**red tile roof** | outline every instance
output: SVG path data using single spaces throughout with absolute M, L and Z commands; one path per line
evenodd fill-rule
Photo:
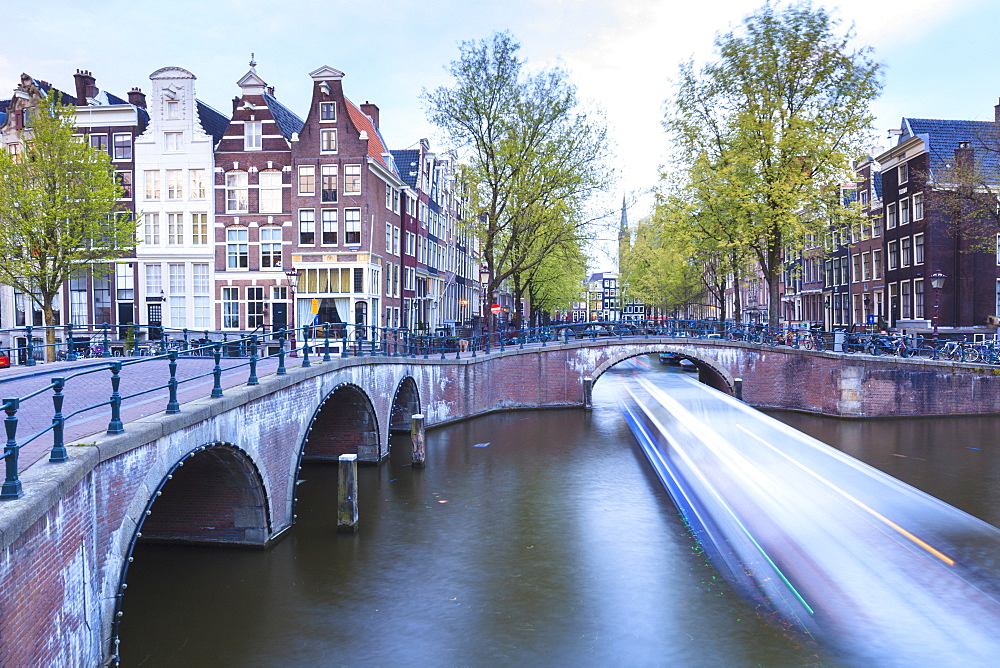
M 379 132 L 375 127 L 370 117 L 363 112 L 351 101 L 345 97 L 345 100 L 350 118 L 352 122 L 358 130 L 366 132 L 368 136 L 368 155 L 388 168 L 393 168 L 387 164 L 384 155 L 389 153 L 384 141 Z

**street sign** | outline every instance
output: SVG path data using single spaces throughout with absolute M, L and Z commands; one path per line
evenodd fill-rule
M 493 304 L 490 308 L 491 313 L 495 314 L 499 314 L 502 310 L 500 305 L 496 304 Z

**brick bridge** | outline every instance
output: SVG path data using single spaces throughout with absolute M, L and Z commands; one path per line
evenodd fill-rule
M 1000 413 L 1000 377 L 997 370 L 973 365 L 803 351 L 708 339 L 638 338 L 573 341 L 458 359 L 432 360 L 395 357 L 363 357 L 340 359 L 261 378 L 261 385 L 228 389 L 223 397 L 185 403 L 180 414 L 155 416 L 128 423 L 124 434 L 94 436 L 75 445 L 68 463 L 37 462 L 23 473 L 24 497 L 0 503 L 0 665 L 98 665 L 116 660 L 116 618 L 133 546 L 138 539 L 266 546 L 294 524 L 296 480 L 301 460 L 334 460 L 342 453 L 357 453 L 361 461 L 378 462 L 387 456 L 390 431 L 407 427 L 410 414 L 423 413 L 430 427 L 499 410 L 584 405 L 587 376 L 596 381 L 605 370 L 627 358 L 648 353 L 675 352 L 697 361 L 702 381 L 731 393 L 736 378 L 743 378 L 743 400 L 756 406 L 804 410 L 851 417 L 951 414 Z

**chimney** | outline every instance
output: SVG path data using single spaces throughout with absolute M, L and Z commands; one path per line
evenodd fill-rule
M 240 105 L 241 99 L 241 98 L 237 96 L 233 98 L 232 105 L 233 113 L 234 115 Z
M 267 86 L 266 88 L 267 94 L 273 97 L 275 96 L 275 90 L 274 86 Z
M 954 155 L 955 166 L 960 170 L 971 170 L 974 166 L 974 150 L 968 141 L 960 141 Z
M 97 95 L 96 81 L 91 72 L 84 70 L 78 70 L 74 76 L 75 80 L 77 106 L 87 106 L 87 98 L 93 98 Z
M 137 107 L 145 109 L 146 107 L 146 97 L 139 87 L 133 87 L 128 94 L 128 99 L 129 103 Z
M 375 129 L 379 129 L 379 109 L 377 106 L 366 101 L 361 107 L 362 112 L 369 116 L 372 120 Z
M 995 113 L 995 122 L 1000 123 L 1000 104 L 999 104 L 994 107 Z

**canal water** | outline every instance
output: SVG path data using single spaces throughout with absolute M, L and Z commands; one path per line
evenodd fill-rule
M 389 462 L 359 469 L 361 529 L 356 535 L 336 534 L 336 467 L 307 464 L 299 490 L 298 523 L 285 539 L 268 551 L 152 545 L 139 546 L 129 574 L 120 630 L 123 665 L 161 666 L 496 665 L 744 665 L 799 666 L 828 664 L 822 649 L 761 619 L 715 572 L 691 536 L 633 438 L 615 402 L 615 384 L 609 378 L 596 383 L 594 411 L 558 410 L 497 414 L 428 432 L 426 470 L 409 467 L 409 438 L 394 440 Z M 1000 459 L 988 440 L 1000 421 L 982 418 L 850 422 L 786 413 L 779 418 L 993 524 L 1000 522 L 997 478 Z

